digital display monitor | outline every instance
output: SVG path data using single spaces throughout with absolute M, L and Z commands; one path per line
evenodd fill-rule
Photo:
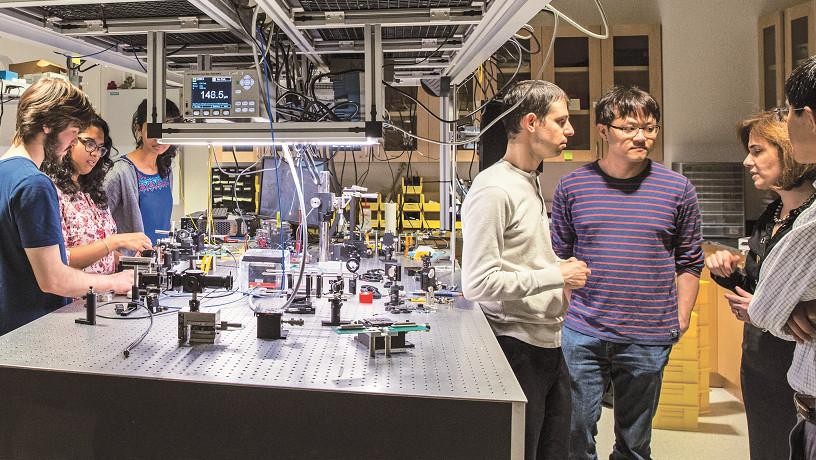
M 232 78 L 228 76 L 203 76 L 191 78 L 191 96 L 190 100 L 191 108 L 195 110 L 208 109 L 223 109 L 230 110 L 232 107 Z

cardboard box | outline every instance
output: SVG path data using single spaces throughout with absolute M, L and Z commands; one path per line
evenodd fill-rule
M 29 74 L 25 76 L 25 81 L 28 85 L 32 85 L 38 81 L 42 78 L 47 78 L 62 79 L 66 81 L 70 81 L 69 80 L 66 74 L 62 74 L 53 72 L 45 72 L 43 73 Z
M 22 76 L 30 74 L 41 74 L 46 72 L 50 72 L 64 74 L 68 72 L 65 68 L 44 60 L 40 60 L 36 61 L 31 61 L 9 65 L 9 70 L 13 71 Z

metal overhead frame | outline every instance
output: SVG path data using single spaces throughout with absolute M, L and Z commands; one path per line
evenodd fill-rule
M 148 31 L 156 31 L 180 33 L 215 32 L 223 32 L 228 29 L 207 16 L 188 16 L 181 17 L 138 18 L 74 21 L 61 21 L 57 23 L 51 23 L 51 28 L 68 36 L 119 35 L 129 35 L 141 33 Z
M 281 4 L 280 0 L 257 0 L 257 6 L 275 23 L 294 44 L 297 49 L 305 55 L 314 64 L 318 66 L 325 71 L 329 71 L 327 66 L 314 47 L 310 39 L 297 28 L 294 22 L 291 18 L 290 12 L 288 7 Z
M 242 43 L 234 43 L 230 44 L 200 45 L 187 45 L 183 50 L 171 53 L 175 57 L 196 57 L 203 54 L 223 56 L 252 56 L 253 52 L 253 48 L 249 45 Z M 142 46 L 134 47 L 127 46 L 123 49 L 127 51 L 138 48 L 136 55 L 143 59 L 147 58 L 147 53 L 141 50 Z
M 135 0 L 110 0 L 100 1 L 78 0 L 0 0 L 0 8 L 12 8 L 35 7 L 61 6 L 74 5 L 101 4 L 126 3 L 132 2 Z M 164 0 L 139 0 L 141 2 L 162 1 Z
M 114 44 L 95 38 L 88 37 L 83 39 L 66 36 L 58 32 L 45 28 L 40 24 L 35 24 L 12 11 L 0 13 L 0 29 L 3 33 L 23 40 L 45 45 L 83 55 L 98 53 L 93 56 L 93 60 L 142 75 L 146 74 L 135 59 L 113 51 L 109 52 L 103 52 Z M 181 78 L 176 75 L 169 75 L 170 80 L 177 83 L 181 83 Z
M 455 39 L 450 42 L 445 44 L 440 47 L 439 39 L 428 39 L 419 38 L 415 39 L 382 39 L 382 52 L 387 53 L 414 52 L 429 52 L 433 51 L 444 52 L 456 51 L 462 48 L 461 39 L 457 40 Z M 320 54 L 350 54 L 354 53 L 361 54 L 365 52 L 364 41 L 362 43 L 358 40 L 328 40 L 326 41 L 319 41 L 314 44 L 315 51 Z M 305 54 L 301 52 L 297 54 Z
M 361 145 L 376 143 L 376 139 L 382 137 L 382 122 L 384 110 L 383 63 L 381 38 L 382 28 L 378 24 L 365 28 L 366 57 L 365 62 L 365 101 L 363 112 L 366 121 L 356 122 L 288 122 L 272 123 L 268 121 L 225 123 L 162 123 L 164 110 L 164 88 L 161 83 L 165 60 L 164 32 L 148 32 L 148 61 L 151 71 L 148 81 L 149 116 L 148 135 L 165 143 L 180 145 L 236 144 L 244 145 L 303 144 Z
M 381 127 L 385 105 L 384 101 L 383 70 L 382 35 L 382 26 L 378 24 L 374 25 L 366 25 L 364 31 L 365 55 L 364 77 L 365 79 L 364 94 L 365 100 L 364 108 L 365 108 L 364 114 L 366 121 L 379 122 Z
M 187 0 L 189 3 L 197 8 L 210 18 L 214 20 L 238 37 L 244 38 L 246 43 L 251 44 L 251 39 L 247 37 L 247 33 L 244 29 L 236 10 L 226 5 L 222 2 L 218 0 Z
M 374 10 L 329 11 L 321 12 L 294 12 L 294 19 L 297 28 L 302 30 L 315 29 L 361 27 L 371 24 L 376 24 L 388 27 L 431 25 L 461 25 L 478 24 L 482 18 L 480 10 L 475 8 L 460 8 L 400 9 Z
M 459 84 L 480 65 L 487 60 L 528 21 L 551 2 L 551 0 L 507 0 L 490 2 L 490 7 L 483 16 L 481 21 L 465 40 L 463 48 L 455 54 L 450 66 L 444 71 L 443 75 L 450 77 L 453 84 Z
M 166 57 L 165 38 L 164 32 L 148 32 L 147 36 L 148 62 L 147 102 L 148 100 L 147 125 L 148 137 L 161 137 L 161 127 L 165 117 L 166 99 L 165 92 L 166 70 L 165 61 Z M 159 132 L 154 128 L 158 126 Z

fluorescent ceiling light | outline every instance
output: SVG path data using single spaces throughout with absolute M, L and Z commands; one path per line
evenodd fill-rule
M 161 126 L 162 132 L 159 142 L 163 144 L 180 145 L 292 145 L 299 144 L 322 145 L 370 145 L 378 143 L 378 137 L 381 133 L 372 132 L 376 126 L 367 126 L 366 122 L 281 122 L 272 124 L 271 128 L 269 122 L 246 122 L 242 123 L 166 123 Z

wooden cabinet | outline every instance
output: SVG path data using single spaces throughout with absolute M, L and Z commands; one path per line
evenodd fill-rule
M 605 91 L 616 85 L 636 85 L 652 94 L 658 103 L 662 105 L 662 74 L 660 25 L 622 25 L 610 26 L 610 36 L 607 40 L 592 39 L 569 25 L 559 26 L 552 58 L 545 70 L 544 79 L 555 83 L 566 91 L 570 99 L 570 120 L 576 132 L 575 136 L 571 139 L 567 151 L 550 161 L 592 161 L 604 155 L 604 146 L 597 132 L 594 110 L 597 102 Z M 542 44 L 548 42 L 553 31 L 552 26 L 540 27 Z M 662 161 L 662 137 L 658 137 L 658 144 L 652 154 L 653 160 Z M 592 27 L 593 32 L 600 32 L 600 27 Z
M 597 133 L 594 110 L 596 103 L 604 92 L 614 85 L 636 85 L 651 93 L 658 103 L 662 105 L 662 82 L 661 37 L 659 25 L 622 25 L 610 26 L 610 38 L 606 40 L 592 38 L 563 22 L 559 27 L 552 56 L 544 69 L 542 79 L 555 83 L 566 91 L 570 99 L 570 119 L 576 133 L 569 141 L 568 148 L 562 155 L 546 160 L 552 162 L 587 162 L 602 157 L 604 147 Z M 509 56 L 518 56 L 517 48 L 507 45 L 492 62 L 486 62 L 460 92 L 459 107 L 460 115 L 467 114 L 471 106 L 478 105 L 495 94 L 516 70 L 517 60 Z M 530 23 L 542 48 L 541 52 L 532 54 L 522 50 L 522 63 L 515 82 L 537 77 L 553 33 L 551 21 L 536 16 Z M 421 136 L 439 138 L 439 122 L 421 108 L 416 113 L 417 133 Z M 438 115 L 439 100 L 420 89 L 416 96 Z M 439 146 L 420 140 L 416 145 L 419 151 L 437 158 Z M 662 135 L 651 157 L 662 162 Z M 522 45 L 529 50 L 537 48 L 532 40 L 521 40 Z M 589 28 L 598 34 L 602 30 L 598 25 Z M 528 30 L 520 30 L 518 35 L 529 36 Z
M 808 57 L 816 52 L 816 38 L 814 37 L 813 10 L 813 2 L 808 2 L 793 6 L 784 10 L 784 27 L 785 45 L 784 49 L 785 71 L 785 76 L 790 75 L 791 71 Z
M 784 105 L 784 96 L 783 92 L 785 73 L 784 53 L 782 45 L 784 41 L 783 32 L 783 13 L 777 12 L 760 17 L 758 24 L 759 75 L 760 101 L 760 107 L 765 110 Z
M 758 19 L 759 98 L 761 109 L 768 109 L 784 105 L 784 82 L 794 68 L 803 62 L 807 57 L 816 54 L 816 6 L 816 0 L 812 0 L 763 16 Z
M 610 38 L 601 42 L 602 93 L 617 85 L 634 85 L 650 93 L 662 108 L 662 75 L 661 34 L 659 25 L 615 25 L 610 27 Z M 663 136 L 659 135 L 650 156 L 653 160 L 662 161 L 663 157 L 662 150 Z
M 543 79 L 554 83 L 563 89 L 569 97 L 570 121 L 575 131 L 575 135 L 569 139 L 568 148 L 560 156 L 545 160 L 552 162 L 575 161 L 592 161 L 597 158 L 600 152 L 597 131 L 595 124 L 594 105 L 601 95 L 601 40 L 589 37 L 569 25 L 560 25 L 554 45 L 553 54 L 544 71 Z M 541 39 L 542 43 L 548 43 L 554 30 L 550 25 L 541 28 L 542 32 Z

